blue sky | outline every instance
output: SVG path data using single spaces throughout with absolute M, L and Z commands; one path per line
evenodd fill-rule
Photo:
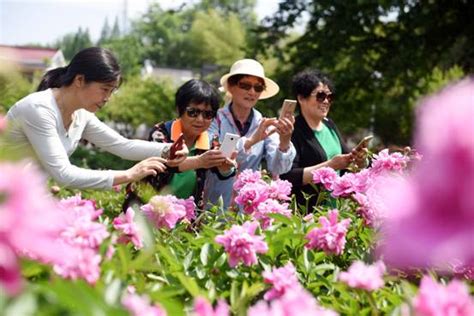
M 79 27 L 88 28 L 93 41 L 98 39 L 106 17 L 110 25 L 113 25 L 116 15 L 122 22 L 124 3 L 127 3 L 127 9 L 128 17 L 133 19 L 140 16 L 152 2 L 159 2 L 162 7 L 167 8 L 177 7 L 184 2 L 192 3 L 194 1 L 171 0 L 55 0 L 0 0 L 0 44 L 15 45 L 22 45 L 30 43 L 49 44 L 53 43 L 67 33 L 76 32 Z M 260 18 L 272 13 L 278 8 L 278 1 L 272 0 L 257 0 L 257 13 Z

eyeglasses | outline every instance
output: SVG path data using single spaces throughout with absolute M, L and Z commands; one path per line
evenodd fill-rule
M 186 113 L 189 117 L 193 118 L 197 118 L 201 113 L 203 117 L 203 118 L 208 120 L 212 119 L 216 116 L 216 112 L 211 110 L 202 110 L 195 108 L 191 107 L 187 107 L 186 109 Z
M 325 92 L 321 91 L 315 93 L 311 93 L 312 96 L 316 96 L 315 97 L 318 102 L 323 102 L 327 99 L 329 103 L 333 103 L 332 102 L 334 98 L 334 94 L 333 93 L 329 93 L 329 94 Z
M 260 84 L 256 84 L 252 85 L 251 83 L 245 82 L 238 82 L 237 84 L 239 88 L 248 91 L 253 87 L 254 91 L 258 93 L 260 93 L 266 89 L 265 85 Z

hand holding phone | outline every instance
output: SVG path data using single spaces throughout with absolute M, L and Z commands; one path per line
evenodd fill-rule
M 286 99 L 283 102 L 281 109 L 279 118 L 281 119 L 286 117 L 287 118 L 291 118 L 293 115 L 295 111 L 297 102 L 296 100 Z
M 240 136 L 235 134 L 227 133 L 226 133 L 224 137 L 224 139 L 221 145 L 220 149 L 226 158 L 229 158 L 235 149 L 237 143 L 240 138 Z
M 176 152 L 184 148 L 184 135 L 182 132 L 180 135 L 171 146 L 170 148 L 169 155 L 169 160 L 172 160 L 176 158 Z
M 369 135 L 369 136 L 364 137 L 354 149 L 354 150 L 358 151 L 364 149 L 362 148 L 367 148 L 370 142 L 374 136 L 373 135 Z

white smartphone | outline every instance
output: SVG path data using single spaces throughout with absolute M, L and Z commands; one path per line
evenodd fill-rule
M 283 102 L 281 109 L 279 118 L 281 119 L 286 117 L 289 118 L 294 114 L 296 107 L 297 102 L 296 100 L 286 99 Z
M 369 135 L 369 136 L 364 137 L 355 148 L 357 150 L 359 150 L 363 148 L 367 148 L 369 143 L 374 136 L 373 135 Z
M 224 139 L 220 147 L 220 149 L 223 153 L 225 157 L 230 157 L 232 153 L 235 149 L 237 143 L 240 138 L 240 136 L 235 134 L 230 133 L 226 133 L 224 137 Z

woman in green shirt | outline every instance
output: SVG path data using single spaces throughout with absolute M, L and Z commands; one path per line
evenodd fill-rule
M 287 173 L 280 176 L 292 183 L 292 193 L 294 193 L 299 204 L 305 205 L 306 201 L 304 194 L 313 196 L 309 199 L 309 210 L 316 204 L 317 198 L 314 190 L 310 184 L 312 180 L 312 171 L 324 167 L 330 167 L 336 170 L 345 169 L 354 160 L 361 165 L 364 155 L 358 152 L 350 152 L 343 140 L 339 131 L 333 121 L 327 117 L 334 97 L 334 87 L 328 77 L 317 70 L 308 70 L 299 73 L 293 77 L 293 91 L 299 104 L 300 114 L 296 117 L 292 137 L 292 141 L 296 150 L 296 156 L 293 162 L 292 169 Z

